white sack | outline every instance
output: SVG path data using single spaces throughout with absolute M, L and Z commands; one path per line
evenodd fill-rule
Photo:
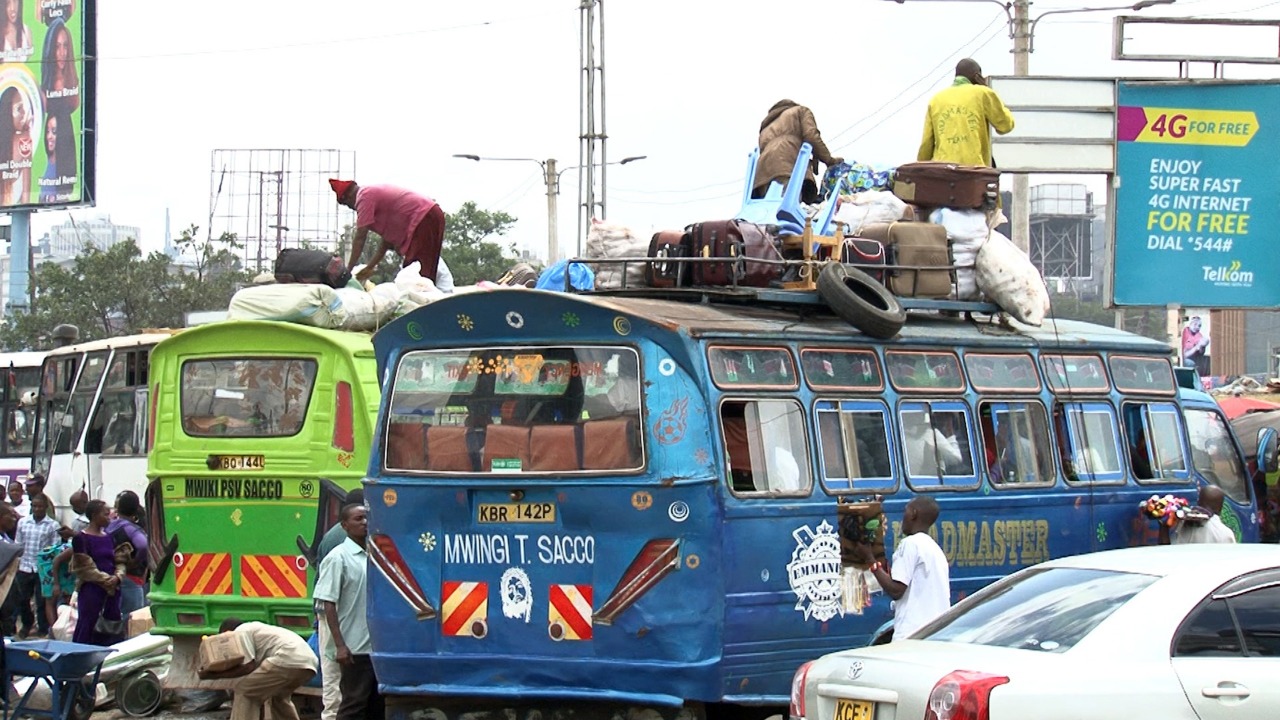
M 851 195 L 842 195 L 833 220 L 846 224 L 851 234 L 856 234 L 864 225 L 878 223 L 891 223 L 901 220 L 906 212 L 906 203 L 890 192 L 869 190 Z
M 339 289 L 335 291 L 343 307 L 342 320 L 339 329 L 357 331 L 368 331 L 375 330 L 392 318 L 400 302 L 401 293 L 394 283 L 384 283 L 367 292 L 363 289 L 347 288 Z
M 989 299 L 1022 323 L 1040 327 L 1049 309 L 1049 298 L 1047 288 L 1041 276 L 1026 254 L 1001 233 L 992 231 L 977 255 L 976 276 L 978 287 Z
M 248 320 L 270 320 L 294 322 L 315 327 L 338 328 L 344 322 L 343 307 L 334 289 L 322 284 L 274 284 L 247 287 L 236 292 L 229 303 L 228 314 L 229 319 Z
M 593 219 L 585 245 L 585 257 L 589 259 L 623 257 L 646 257 L 648 252 L 648 240 L 636 237 L 632 229 L 621 225 Z M 623 264 L 592 264 L 595 275 L 595 289 L 621 288 L 623 284 Z M 626 263 L 626 283 L 628 287 L 642 287 L 644 283 L 644 264 L 638 262 Z
M 977 300 L 980 296 L 974 267 L 979 250 L 986 241 L 989 231 L 987 214 L 981 210 L 940 208 L 929 214 L 929 221 L 946 227 L 956 271 L 956 282 L 953 293 L 954 300 Z

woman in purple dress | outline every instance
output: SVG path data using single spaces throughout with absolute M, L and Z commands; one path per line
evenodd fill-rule
M 73 642 L 106 646 L 123 640 L 123 635 L 109 635 L 98 632 L 97 623 L 100 616 L 108 620 L 121 620 L 119 585 L 121 580 L 117 572 L 114 541 L 104 530 L 111 521 L 109 506 L 102 500 L 92 500 L 84 512 L 90 521 L 90 525 L 72 538 L 72 547 L 56 557 L 54 567 L 55 575 L 61 563 L 71 562 L 72 573 L 79 579 L 77 621 L 73 637 Z M 74 556 L 85 556 L 92 561 L 92 568 L 85 562 L 77 562 Z

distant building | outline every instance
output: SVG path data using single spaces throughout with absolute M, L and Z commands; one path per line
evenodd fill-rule
M 48 254 L 50 259 L 74 258 L 91 245 L 101 250 L 105 250 L 130 238 L 141 245 L 141 232 L 138 226 L 121 225 L 112 222 L 108 215 L 85 220 L 71 220 L 50 229 L 49 236 Z

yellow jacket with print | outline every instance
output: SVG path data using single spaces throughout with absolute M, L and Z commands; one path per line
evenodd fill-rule
M 967 78 L 957 77 L 952 86 L 937 93 L 929 103 L 922 142 L 918 154 L 918 161 L 940 161 L 966 165 L 992 166 L 990 127 L 1003 136 L 1014 128 L 1014 117 L 993 90 L 985 86 L 972 84 Z

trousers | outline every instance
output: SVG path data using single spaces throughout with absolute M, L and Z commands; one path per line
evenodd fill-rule
M 383 720 L 385 713 L 385 704 L 383 696 L 379 692 L 377 678 L 369 655 L 354 655 L 351 664 L 342 666 L 341 683 L 341 703 L 338 710 L 338 720 Z
M 276 666 L 268 659 L 252 672 L 237 681 L 233 689 L 233 700 L 230 720 L 261 720 L 264 707 L 269 707 L 272 720 L 299 720 L 299 716 L 291 698 L 296 689 L 309 681 L 314 674 L 312 670 Z

